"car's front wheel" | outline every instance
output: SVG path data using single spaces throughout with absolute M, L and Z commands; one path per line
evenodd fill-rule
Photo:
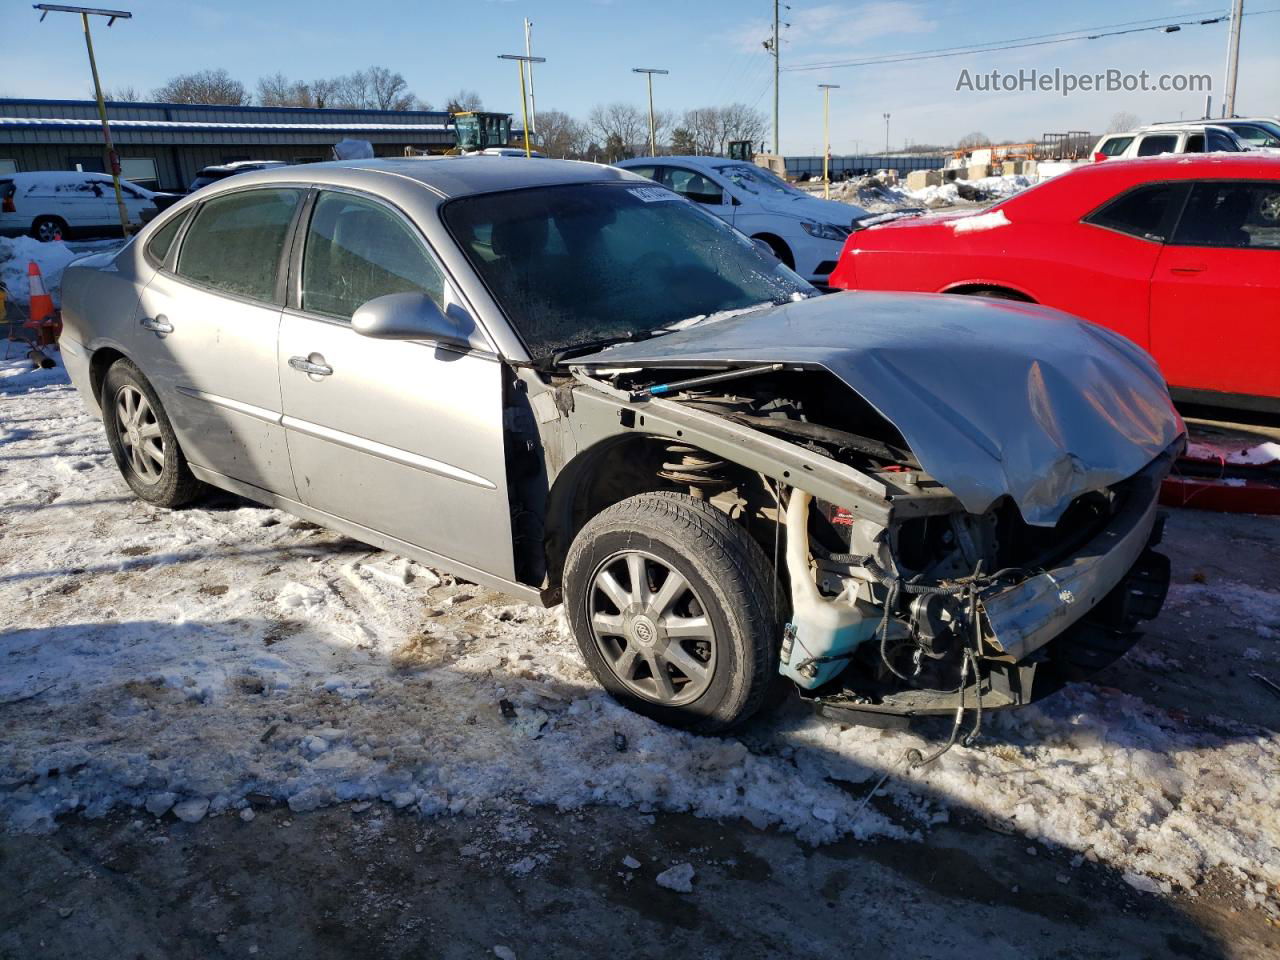
M 740 526 L 710 504 L 675 492 L 652 492 L 632 497 L 604 510 L 583 527 L 570 548 L 564 575 L 566 613 L 584 658 L 601 685 L 623 704 L 665 723 L 707 733 L 723 731 L 745 720 L 762 705 L 777 669 L 778 617 L 772 568 L 760 547 Z
M 67 239 L 69 228 L 66 222 L 59 217 L 51 216 L 42 216 L 35 219 L 32 224 L 31 235 L 36 239 L 42 242 L 51 242 L 59 238 Z
M 137 497 L 159 506 L 176 507 L 189 502 L 201 493 L 204 485 L 194 477 L 181 450 L 170 422 L 153 387 L 131 361 L 120 359 L 109 368 L 102 385 L 101 404 L 108 442 L 121 474 Z

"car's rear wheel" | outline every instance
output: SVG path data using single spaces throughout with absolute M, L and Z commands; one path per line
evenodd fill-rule
M 52 216 L 42 216 L 37 218 L 32 222 L 31 234 L 34 238 L 42 242 L 51 242 L 60 237 L 65 239 L 68 235 L 69 228 L 67 222 L 58 217 Z
M 773 570 L 759 545 L 738 525 L 713 506 L 681 493 L 657 492 L 638 495 L 607 508 L 584 526 L 570 548 L 564 575 L 565 609 L 583 657 L 601 685 L 624 705 L 665 723 L 707 733 L 723 731 L 745 720 L 763 704 L 777 666 L 778 616 L 774 600 Z
M 181 450 L 169 420 L 153 388 L 133 363 L 123 359 L 115 362 L 105 375 L 101 396 L 103 418 L 109 445 L 123 477 L 137 497 L 159 506 L 177 507 L 189 502 L 201 493 L 204 485 L 194 477 Z

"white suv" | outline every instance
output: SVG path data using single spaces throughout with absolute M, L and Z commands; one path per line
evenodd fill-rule
M 48 171 L 0 175 L 0 236 L 17 236 L 28 234 L 42 241 L 50 241 L 59 236 L 68 239 L 73 235 L 120 233 L 120 218 L 111 176 L 101 173 Z M 144 214 L 154 215 L 156 205 L 153 193 L 133 184 L 121 181 L 121 191 L 130 224 L 139 228 L 147 218 Z
M 1241 152 L 1248 149 L 1230 129 L 1220 124 L 1196 123 L 1147 126 L 1134 131 L 1106 134 L 1098 141 L 1091 154 L 1095 162 L 1108 159 L 1123 159 L 1172 153 Z

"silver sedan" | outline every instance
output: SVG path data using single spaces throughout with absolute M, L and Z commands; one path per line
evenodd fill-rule
M 825 296 L 727 224 L 672 192 L 624 171 L 582 163 L 465 156 L 320 164 L 244 174 L 201 190 L 163 213 L 119 253 L 80 260 L 64 275 L 64 359 L 88 407 L 100 414 L 123 478 L 141 499 L 177 508 L 216 486 L 532 601 L 563 603 L 587 665 L 615 697 L 662 720 L 706 732 L 727 729 L 757 710 L 778 673 L 818 707 L 847 714 L 955 712 L 956 703 L 1014 707 L 1123 651 L 1138 619 L 1157 615 L 1168 578 L 1167 562 L 1149 548 L 1157 537 L 1156 490 L 1184 436 L 1157 368 L 1125 340 L 1049 309 L 961 298 L 850 293 Z

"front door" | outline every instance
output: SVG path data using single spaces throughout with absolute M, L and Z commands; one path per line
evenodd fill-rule
M 200 206 L 175 255 L 166 255 L 167 267 L 158 271 L 140 296 L 133 357 L 159 393 L 190 463 L 292 499 L 295 494 L 281 420 L 277 352 L 282 294 L 281 269 L 287 237 L 303 195 L 298 189 L 258 188 L 218 196 Z
M 349 321 L 362 303 L 390 293 L 422 292 L 443 309 L 461 305 L 418 231 L 395 210 L 364 196 L 340 191 L 322 191 L 317 197 L 306 229 L 298 291 L 282 319 L 279 355 L 281 393 L 291 461 L 300 499 L 309 506 L 452 560 L 507 579 L 514 579 L 510 518 L 505 477 L 501 362 L 491 352 L 417 341 L 373 340 L 355 332 Z
M 1152 351 L 1171 386 L 1231 394 L 1280 397 L 1280 231 L 1280 181 L 1206 181 L 1194 185 L 1170 244 L 1164 248 L 1152 279 Z

